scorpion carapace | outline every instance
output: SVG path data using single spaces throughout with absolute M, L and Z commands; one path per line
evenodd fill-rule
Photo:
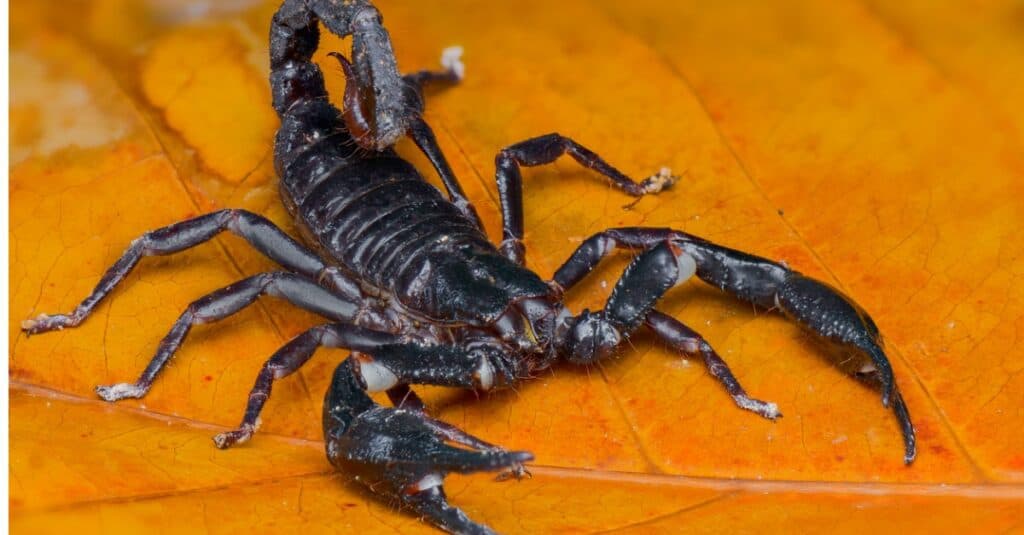
M 723 360 L 699 334 L 653 307 L 668 290 L 695 276 L 763 310 L 778 310 L 812 332 L 860 357 L 860 374 L 880 385 L 883 404 L 892 407 L 903 431 L 906 464 L 915 458 L 915 432 L 874 323 L 865 312 L 839 291 L 777 263 L 671 229 L 623 228 L 606 230 L 586 239 L 547 282 L 524 266 L 521 167 L 547 164 L 567 154 L 632 197 L 656 193 L 675 182 L 665 169 L 637 183 L 567 136 L 549 134 L 511 145 L 496 154 L 496 176 L 503 219 L 503 241 L 497 248 L 486 239 L 481 223 L 422 116 L 424 85 L 457 82 L 463 74 L 456 49 L 443 54 L 445 70 L 399 75 L 390 40 L 377 10 L 366 0 L 285 0 L 272 21 L 270 36 L 271 90 L 281 124 L 274 149 L 282 197 L 309 245 L 303 245 L 260 216 L 243 210 L 222 210 L 152 231 L 135 240 L 75 311 L 65 315 L 41 315 L 22 324 L 30 334 L 79 325 L 144 256 L 173 254 L 230 230 L 283 267 L 282 271 L 259 274 L 203 296 L 187 307 L 160 344 L 156 354 L 137 381 L 96 388 L 106 401 L 143 397 L 193 325 L 220 320 L 253 303 L 261 294 L 279 297 L 331 320 L 297 336 L 268 359 L 260 370 L 238 429 L 215 436 L 216 446 L 226 448 L 250 439 L 274 381 L 297 371 L 320 346 L 347 348 L 353 353 L 336 368 L 324 405 L 323 422 L 328 460 L 378 492 L 449 532 L 490 533 L 447 502 L 441 482 L 448 473 L 490 470 L 521 477 L 532 454 L 497 447 L 429 416 L 409 384 L 425 384 L 484 390 L 510 385 L 560 360 L 588 365 L 612 354 L 629 335 L 644 326 L 682 354 L 699 356 L 740 407 L 772 420 L 781 415 L 776 405 L 749 397 Z M 562 295 L 618 248 L 635 254 L 601 310 L 573 314 L 563 304 Z M 343 112 L 329 103 L 320 68 L 310 59 L 318 44 L 320 23 L 339 36 L 353 36 L 352 61 L 335 53 L 347 81 Z M 446 189 L 442 194 L 391 149 L 394 142 L 407 134 L 428 157 Z M 395 407 L 378 406 L 367 393 L 385 390 Z

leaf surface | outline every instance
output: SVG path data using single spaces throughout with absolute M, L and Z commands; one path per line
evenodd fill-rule
M 636 178 L 668 165 L 683 177 L 673 189 L 635 203 L 568 159 L 524 171 L 528 264 L 547 278 L 584 238 L 611 225 L 672 227 L 774 259 L 842 288 L 870 311 L 879 325 L 919 433 L 919 459 L 905 468 L 898 428 L 876 393 L 844 375 L 803 333 L 779 316 L 755 311 L 696 281 L 672 292 L 659 307 L 704 334 L 752 395 L 779 403 L 785 417 L 774 424 L 737 408 L 699 361 L 682 358 L 642 333 L 617 358 L 590 369 L 562 366 L 514 391 L 485 396 L 423 388 L 434 414 L 492 442 L 536 453 L 533 480 L 494 484 L 484 476 L 450 478 L 452 501 L 502 532 L 661 531 L 762 531 L 898 529 L 949 532 L 1021 529 L 1024 475 L 1024 355 L 1017 346 L 1024 323 L 1024 233 L 1021 83 L 1024 73 L 1019 5 L 1000 1 L 974 7 L 967 18 L 929 3 L 714 3 L 598 0 L 477 4 L 378 2 L 404 70 L 432 67 L 445 45 L 463 45 L 468 76 L 458 87 L 429 93 L 427 118 L 494 239 L 501 233 L 493 181 L 493 155 L 511 143 L 554 130 L 572 137 Z M 197 326 L 146 399 L 110 405 L 94 400 L 93 386 L 135 378 L 177 315 L 198 296 L 274 266 L 231 235 L 171 257 L 146 259 L 80 328 L 28 338 L 18 331 L 19 319 L 72 309 L 130 241 L 145 231 L 224 206 L 254 210 L 296 233 L 278 198 L 271 148 L 277 121 L 269 105 L 266 36 L 275 2 L 228 2 L 94 0 L 59 6 L 15 1 L 11 16 L 11 523 L 21 533 L 153 528 L 174 531 L 430 531 L 414 518 L 395 513 L 329 468 L 321 447 L 320 401 L 341 351 L 322 351 L 299 373 L 276 384 L 254 441 L 231 451 L 216 451 L 208 436 L 236 424 L 259 366 L 283 342 L 321 320 L 269 298 L 216 325 Z M 604 264 L 567 297 L 573 309 L 600 307 L 628 258 Z M 345 83 L 325 53 L 349 44 L 325 35 L 317 55 L 334 96 Z M 433 172 L 411 142 L 397 148 L 432 181 Z

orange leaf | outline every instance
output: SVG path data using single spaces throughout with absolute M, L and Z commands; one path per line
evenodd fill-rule
M 992 532 L 1021 526 L 1024 473 L 1024 354 L 1017 346 L 1024 328 L 1024 210 L 1024 104 L 1019 5 L 1007 0 L 961 10 L 928 2 L 736 3 L 580 1 L 422 4 L 379 0 L 403 70 L 434 66 L 443 47 L 458 43 L 466 49 L 467 77 L 459 87 L 429 95 L 427 118 L 494 239 L 500 228 L 492 177 L 494 153 L 511 143 L 554 130 L 573 137 L 635 177 L 668 165 L 684 176 L 674 188 L 635 204 L 571 161 L 525 171 L 528 264 L 546 278 L 586 236 L 610 226 L 668 226 L 774 259 L 842 288 L 870 311 L 887 337 L 889 353 L 919 432 L 919 459 L 905 468 L 898 427 L 875 393 L 847 377 L 783 317 L 755 312 L 699 282 L 672 292 L 662 308 L 704 334 L 752 394 L 778 403 L 786 416 L 774 424 L 737 408 L 700 362 L 681 358 L 642 334 L 621 357 L 588 370 L 564 366 L 513 391 L 483 397 L 435 388 L 422 390 L 436 415 L 492 442 L 536 453 L 533 480 L 498 484 L 483 476 L 452 477 L 446 485 L 454 503 L 502 532 L 675 531 L 682 526 L 709 531 L 907 530 Z M 197 296 L 275 266 L 230 235 L 172 257 L 145 260 L 80 328 L 28 338 L 17 330 L 20 319 L 73 308 L 132 239 L 149 229 L 224 206 L 258 211 L 295 233 L 279 200 L 271 155 L 276 119 L 269 105 L 266 36 L 275 3 L 105 0 L 54 5 L 21 0 L 11 9 L 10 196 L 11 523 L 24 533 L 153 529 L 225 531 L 406 531 L 430 528 L 381 504 L 331 469 L 321 453 L 320 404 L 332 368 L 345 353 L 324 351 L 297 375 L 276 384 L 258 435 L 243 448 L 217 451 L 207 437 L 237 423 L 258 367 L 278 346 L 319 320 L 270 299 L 216 325 L 196 328 L 146 399 L 109 405 L 93 399 L 92 386 L 134 378 L 180 311 Z M 574 309 L 600 306 L 625 263 L 621 258 L 597 269 L 568 299 Z M 434 173 L 412 144 L 402 140 L 397 149 L 434 181 Z M 332 95 L 341 95 L 342 75 L 322 60 Z M 349 45 L 326 35 L 316 58 Z

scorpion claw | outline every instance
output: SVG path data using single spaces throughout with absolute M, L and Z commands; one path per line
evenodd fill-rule
M 463 511 L 450 505 L 442 487 L 438 485 L 423 490 L 409 496 L 404 501 L 406 506 L 440 528 L 451 533 L 456 533 L 472 535 L 493 535 L 497 533 L 486 526 L 472 521 Z
M 877 344 L 872 342 L 865 351 L 870 355 L 874 366 L 877 378 L 881 386 L 882 405 L 887 408 L 890 407 L 895 387 L 894 375 L 890 364 L 883 351 Z
M 355 416 L 346 430 L 340 433 L 328 431 L 327 456 L 336 467 L 353 474 L 373 491 L 394 499 L 442 529 L 459 533 L 493 533 L 488 528 L 473 522 L 461 511 L 448 504 L 442 486 L 444 478 L 451 472 L 462 473 L 493 471 L 519 478 L 528 473 L 522 464 L 535 458 L 530 452 L 510 451 L 496 447 L 480 447 L 486 443 L 459 432 L 459 436 L 441 431 L 451 427 L 432 419 L 421 412 L 377 406 Z M 456 442 L 463 447 L 452 446 L 449 442 Z
M 130 398 L 140 399 L 146 394 L 147 389 L 134 383 L 118 383 L 111 385 L 101 385 L 96 387 L 95 390 L 99 397 L 109 402 L 115 402 L 123 399 Z
M 894 389 L 893 392 L 893 409 L 899 422 L 904 440 L 905 454 L 904 459 L 905 465 L 910 465 L 914 460 L 916 456 L 916 434 L 906 405 L 898 389 Z
M 837 344 L 848 352 L 859 355 L 863 366 L 857 375 L 864 375 L 876 381 L 880 387 L 883 407 L 892 409 L 900 425 L 905 447 L 905 461 L 908 465 L 916 455 L 916 442 L 915 431 L 907 408 L 896 386 L 892 366 L 882 347 L 882 338 L 876 325 L 867 313 L 841 292 L 821 282 L 805 277 L 793 271 L 786 275 L 781 290 L 775 295 L 775 303 L 785 314 L 813 332 Z

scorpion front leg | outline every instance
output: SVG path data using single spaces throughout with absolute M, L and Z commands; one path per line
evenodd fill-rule
M 521 166 L 536 166 L 551 163 L 564 154 L 568 154 L 581 165 L 597 172 L 609 179 L 612 185 L 629 195 L 636 197 L 656 193 L 672 185 L 677 179 L 667 167 L 640 182 L 635 181 L 606 162 L 597 154 L 569 138 L 553 132 L 517 143 L 500 151 L 495 159 L 497 181 L 503 221 L 503 238 L 500 249 L 505 256 L 520 264 L 524 262 L 525 248 L 522 241 L 524 232 L 523 221 L 523 203 Z
M 643 251 L 630 265 L 613 290 L 604 309 L 594 314 L 583 312 L 574 327 L 571 358 L 587 362 L 606 356 L 627 335 L 644 322 L 669 342 L 699 343 L 679 324 L 666 322 L 660 314 L 652 313 L 655 302 L 670 288 L 693 275 L 762 309 L 780 311 L 808 330 L 863 359 L 861 372 L 877 381 L 881 388 L 883 405 L 893 409 L 903 433 L 906 464 L 912 462 L 916 453 L 916 438 L 907 407 L 895 384 L 891 365 L 883 350 L 880 332 L 865 311 L 836 289 L 769 260 L 714 244 L 694 236 L 669 229 L 624 228 L 607 230 L 586 240 L 555 274 L 553 282 L 564 288 L 571 287 L 594 268 L 600 260 L 619 247 Z M 717 377 L 729 388 L 728 377 Z
M 737 406 L 756 413 L 766 418 L 773 420 L 782 416 L 777 405 L 750 397 L 735 377 L 727 364 L 701 335 L 677 320 L 656 310 L 652 310 L 646 315 L 645 324 L 662 339 L 669 343 L 672 348 L 684 354 L 699 356 L 703 359 L 709 373 L 722 384 Z
M 254 248 L 290 271 L 324 281 L 346 297 L 357 298 L 360 294 L 357 285 L 337 269 L 327 266 L 311 251 L 286 234 L 264 217 L 244 210 L 226 209 L 197 217 L 148 232 L 132 242 L 122 256 L 103 276 L 92 292 L 70 313 L 53 315 L 43 314 L 34 319 L 22 321 L 22 329 L 31 334 L 77 326 L 89 316 L 95 308 L 131 271 L 143 257 L 170 255 L 204 243 L 224 231 L 229 231 L 248 241 Z

